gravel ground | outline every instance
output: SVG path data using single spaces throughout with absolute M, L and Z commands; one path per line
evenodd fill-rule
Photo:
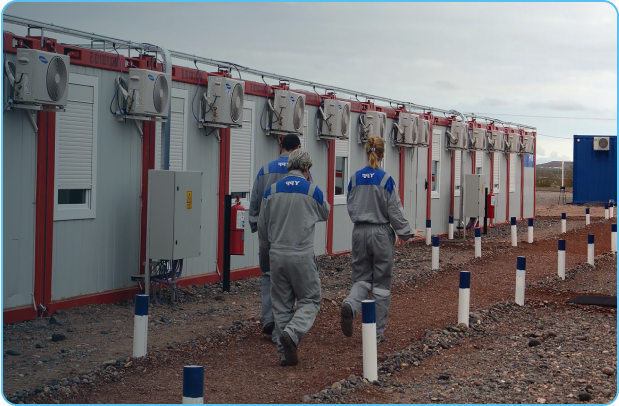
M 345 387 L 349 375 L 361 385 L 361 356 L 352 350 L 360 345 L 360 322 L 355 321 L 355 337 L 343 341 L 339 326 L 339 310 L 351 284 L 350 254 L 320 257 L 323 303 L 314 327 L 299 348 L 300 366 L 286 369 L 277 365 L 274 349 L 268 338 L 260 333 L 260 278 L 252 278 L 233 282 L 231 293 L 222 294 L 220 284 L 180 288 L 179 302 L 172 303 L 168 289 L 163 292 L 163 304 L 152 304 L 149 311 L 149 356 L 132 360 L 133 301 L 109 305 L 90 305 L 57 313 L 54 317 L 3 326 L 3 393 L 13 403 L 144 403 L 175 403 L 180 401 L 182 365 L 193 363 L 204 365 L 209 375 L 205 384 L 208 402 L 231 403 L 300 402 L 305 395 L 315 394 L 317 390 L 340 380 Z M 616 257 L 603 254 L 609 250 L 609 222 L 595 220 L 586 228 L 583 222 L 568 222 L 568 241 L 567 280 L 559 283 L 556 277 L 556 240 L 561 223 L 555 218 L 540 218 L 535 221 L 536 239 L 534 244 L 520 243 L 518 248 L 511 248 L 509 225 L 492 228 L 484 239 L 483 259 L 473 259 L 473 240 L 441 244 L 441 270 L 431 271 L 431 248 L 418 241 L 396 247 L 392 306 L 386 340 L 379 348 L 380 363 L 425 339 L 425 330 L 441 330 L 454 322 L 453 295 L 457 295 L 457 276 L 460 269 L 467 269 L 479 276 L 472 278 L 471 308 L 481 317 L 486 308 L 513 298 L 514 265 L 516 255 L 528 255 L 527 286 L 533 299 L 556 301 L 576 292 L 616 293 Z M 586 259 L 586 235 L 589 231 L 596 233 L 596 268 L 612 270 L 601 274 L 582 264 Z M 526 221 L 519 225 L 519 240 L 526 240 Z M 65 338 L 55 342 L 53 334 L 63 334 Z M 409 399 L 385 398 L 388 403 Z M 475 329 L 461 332 L 462 340 Z M 498 285 L 493 280 L 510 280 Z M 488 317 L 481 326 L 487 329 Z M 616 361 L 616 353 L 607 359 Z

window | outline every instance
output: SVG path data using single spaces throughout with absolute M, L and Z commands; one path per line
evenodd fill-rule
M 434 130 L 432 136 L 432 152 L 431 175 L 431 198 L 439 198 L 440 194 L 440 168 L 441 146 L 441 142 L 440 142 L 442 135 L 440 130 Z
M 188 91 L 180 89 L 172 88 L 170 126 L 170 136 L 169 169 L 177 171 L 186 170 L 187 166 L 186 158 L 187 154 L 186 113 L 188 110 Z M 162 136 L 162 123 L 156 123 L 155 160 L 154 169 L 163 169 L 163 150 L 164 140 Z
M 517 155 L 515 154 L 510 154 L 510 166 L 509 187 L 509 192 L 515 192 L 515 187 L 516 169 L 516 165 Z
M 54 220 L 67 220 L 95 218 L 96 194 L 96 155 L 98 115 L 98 88 L 99 78 L 92 76 L 70 73 L 69 80 L 67 111 L 56 115 L 55 191 Z
M 495 194 L 500 192 L 500 158 L 501 154 L 496 152 L 493 153 L 494 158 L 493 169 L 493 191 Z
M 338 140 L 335 140 L 335 179 L 334 183 L 335 187 L 335 194 L 336 204 L 346 204 L 345 195 L 346 197 L 349 178 L 348 170 L 349 160 L 349 149 L 350 143 L 349 139 L 342 139 Z
M 455 168 L 454 191 L 454 196 L 460 196 L 461 182 L 461 151 L 459 150 L 454 150 L 453 152 L 455 155 L 455 165 L 454 163 Z
M 250 189 L 252 185 L 252 153 L 253 131 L 253 119 L 254 103 L 245 101 L 243 111 L 242 128 L 231 128 L 231 146 L 230 169 L 230 182 L 229 186 L 232 197 L 239 196 L 240 199 L 248 200 L 250 195 Z

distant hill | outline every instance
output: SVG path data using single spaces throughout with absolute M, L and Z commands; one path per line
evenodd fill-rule
M 562 165 L 562 161 L 552 161 L 545 163 L 536 165 L 538 169 L 539 168 L 556 168 L 560 169 Z M 572 170 L 573 165 L 573 161 L 566 161 L 564 162 L 565 168 L 565 170 Z

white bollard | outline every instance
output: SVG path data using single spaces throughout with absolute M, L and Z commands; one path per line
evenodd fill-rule
M 561 226 L 561 233 L 565 233 L 567 232 L 566 221 L 566 213 L 562 213 Z
M 459 288 L 459 296 L 458 319 L 458 324 L 465 324 L 468 328 L 469 324 L 470 295 L 470 271 L 460 271 Z
M 558 243 L 558 276 L 563 280 L 565 280 L 565 264 L 566 254 L 565 250 L 566 246 L 565 240 L 559 238 Z
M 586 225 L 590 225 L 590 209 L 588 208 L 586 208 Z
M 512 246 L 517 246 L 517 232 L 516 217 L 511 217 L 511 234 Z
M 615 203 L 611 202 L 609 208 L 609 217 L 612 219 L 614 215 L 614 204 Z
M 134 327 L 133 350 L 133 357 L 142 357 L 146 355 L 147 351 L 148 321 L 148 316 L 149 296 L 144 294 L 137 294 L 135 298 Z
M 182 404 L 204 404 L 204 367 L 202 366 L 190 365 L 192 366 L 184 366 L 183 371 L 183 389 Z
M 594 234 L 589 234 L 588 237 L 588 263 L 592 266 L 594 266 Z
M 431 220 L 427 219 L 429 220 L 426 220 L 426 245 L 431 245 Z
M 362 335 L 363 357 L 363 372 L 364 378 L 371 382 L 378 380 L 377 353 L 376 321 L 375 312 L 375 300 L 362 300 Z
M 617 251 L 617 224 L 615 223 L 611 225 L 611 251 L 612 253 L 616 253 Z
M 609 219 L 609 205 L 607 204 L 605 204 L 605 219 Z
M 528 220 L 528 243 L 531 244 L 534 242 L 534 238 L 533 219 L 531 218 L 529 219 Z
M 432 239 L 432 270 L 438 270 L 439 268 L 439 243 L 440 241 L 439 236 L 433 236 Z
M 479 227 L 475 227 L 475 258 L 480 258 L 481 256 L 481 231 Z
M 453 216 L 449 216 L 448 236 L 448 239 L 451 240 L 453 239 L 454 233 L 454 220 Z
M 517 269 L 516 282 L 515 301 L 518 305 L 523 306 L 524 304 L 525 282 L 526 270 L 526 258 L 521 256 L 517 257 Z

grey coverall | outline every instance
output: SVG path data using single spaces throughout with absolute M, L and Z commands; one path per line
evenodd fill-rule
M 391 300 L 391 288 L 395 238 L 395 233 L 405 240 L 414 237 L 409 225 L 405 218 L 402 206 L 394 180 L 380 168 L 374 169 L 367 165 L 351 177 L 348 187 L 347 206 L 349 215 L 354 225 L 352 236 L 352 263 L 353 285 L 350 293 L 344 302 L 351 306 L 355 318 L 361 310 L 361 301 L 366 299 L 368 293 L 372 291 L 372 297 L 376 302 L 376 333 L 378 338 L 384 333 Z
M 249 222 L 252 234 L 258 230 L 258 222 L 263 198 L 266 191 L 273 184 L 282 179 L 286 176 L 288 159 L 290 153 L 284 151 L 278 159 L 270 162 L 261 168 L 254 183 L 252 191 L 249 212 Z M 262 312 L 263 326 L 274 321 L 272 308 L 270 288 L 271 288 L 271 281 L 269 259 L 269 244 L 267 240 L 262 240 L 259 234 L 259 266 L 262 273 L 262 288 L 261 292 L 262 300 Z M 274 329 L 272 336 L 272 341 L 277 343 L 277 337 Z
M 272 185 L 265 193 L 262 207 L 259 218 L 259 234 L 261 239 L 270 243 L 271 295 L 275 327 L 279 338 L 285 330 L 296 346 L 311 327 L 318 313 L 321 299 L 321 288 L 316 258 L 314 254 L 314 233 L 315 223 L 328 220 L 330 210 L 330 206 L 317 186 L 304 179 L 299 171 L 293 170 L 283 179 Z M 278 341 L 278 353 L 283 360 L 283 345 Z M 295 298 L 297 302 L 297 312 L 294 311 Z

